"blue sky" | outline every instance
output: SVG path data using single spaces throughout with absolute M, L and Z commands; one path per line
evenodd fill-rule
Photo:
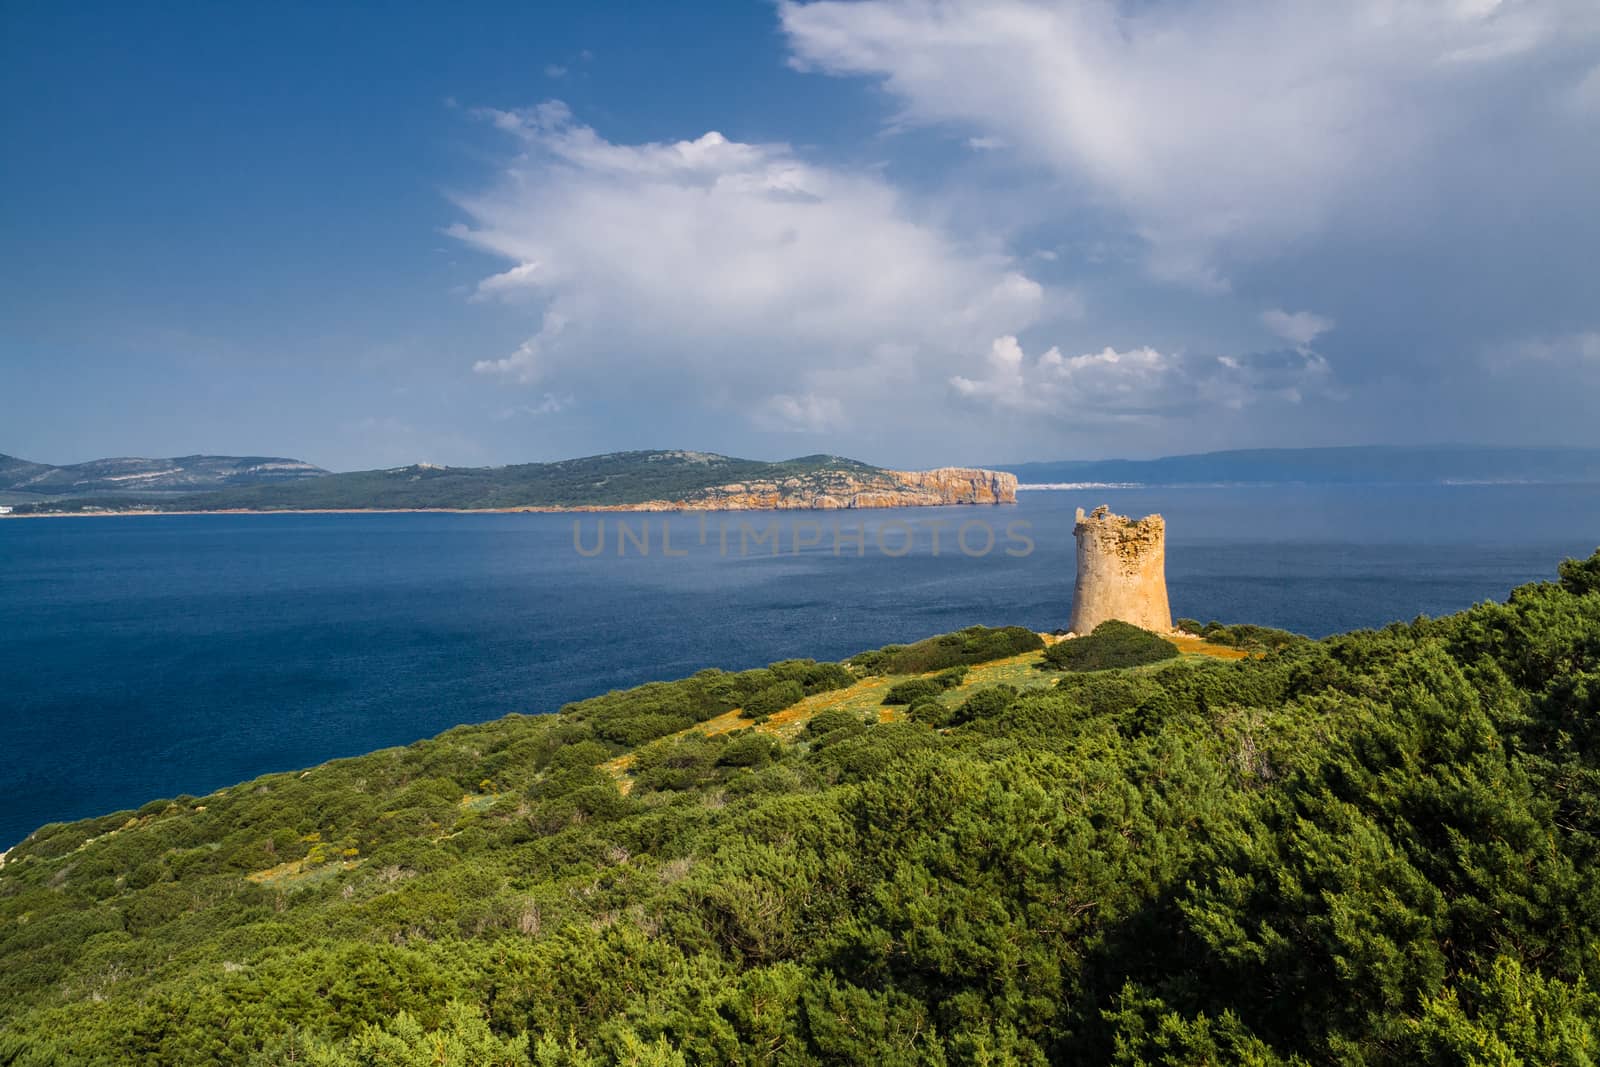
M 767 458 L 830 451 L 897 465 L 1148 455 L 1242 446 L 1439 442 L 1600 445 L 1600 9 L 1589 0 L 1356 0 L 1076 2 L 871 0 L 857 4 L 481 5 L 454 15 L 434 5 L 10 5 L 0 19 L 0 250 L 0 451 L 55 463 L 117 454 L 284 453 L 342 470 L 413 462 L 506 463 L 644 447 L 692 447 Z

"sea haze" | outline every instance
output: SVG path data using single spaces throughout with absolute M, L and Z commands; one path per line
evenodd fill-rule
M 0 848 L 45 822 L 98 814 L 181 793 L 200 794 L 252 776 L 420 739 L 462 722 L 553 710 L 579 697 L 712 666 L 745 668 L 792 656 L 830 658 L 976 623 L 1064 626 L 1073 589 L 1073 509 L 1107 503 L 1122 513 L 1164 512 L 1168 520 L 1168 579 L 1174 615 L 1276 625 L 1315 635 L 1461 609 L 1526 581 L 1551 578 L 1560 558 L 1591 553 L 1600 539 L 1600 488 L 1577 486 L 1297 487 L 1033 492 L 1014 507 L 709 515 L 704 547 L 697 516 L 607 515 L 605 553 L 588 559 L 574 551 L 573 522 L 592 551 L 602 515 L 481 514 L 157 516 L 0 520 Z M 997 542 L 987 556 L 966 556 L 954 542 L 960 523 L 992 522 Z M 652 556 L 617 555 L 616 521 L 637 532 L 650 520 Z M 747 536 L 740 554 L 740 523 L 757 532 L 778 523 L 780 552 Z M 1005 527 L 1022 521 L 1034 551 L 1015 557 L 1022 544 Z M 685 556 L 660 556 L 661 522 Z M 908 555 L 886 556 L 876 542 L 900 552 L 908 526 L 918 535 Z M 847 535 L 865 523 L 865 557 Z M 987 538 L 974 526 L 966 544 L 980 550 Z M 932 524 L 942 522 L 939 554 L 932 553 Z M 795 535 L 820 542 L 793 553 Z

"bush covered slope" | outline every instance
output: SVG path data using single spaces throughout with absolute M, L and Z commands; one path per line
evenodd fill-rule
M 711 674 L 576 704 L 561 714 L 459 728 L 428 742 L 36 833 L 0 868 L 0 1063 L 633 1064 L 1323 1064 L 1594 1063 L 1600 1038 L 1600 555 L 1544 583 L 1453 617 L 1299 643 L 1235 663 L 1190 656 L 1132 670 L 1056 675 L 1014 664 L 1037 684 L 1015 693 L 989 685 L 1013 667 L 972 666 L 953 726 L 942 730 L 876 705 L 895 675 L 817 691 L 757 729 L 737 717 L 736 701 L 787 682 L 830 687 L 839 678 L 801 662 L 751 676 Z

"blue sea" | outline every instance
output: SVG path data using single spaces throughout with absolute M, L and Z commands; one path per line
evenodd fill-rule
M 109 812 L 180 793 L 198 795 L 253 776 L 424 738 L 459 723 L 554 710 L 572 699 L 711 666 L 745 668 L 792 656 L 831 658 L 977 623 L 1055 629 L 1067 621 L 1074 575 L 1073 509 L 1107 503 L 1121 513 L 1163 512 L 1168 522 L 1168 580 L 1174 616 L 1262 623 L 1317 635 L 1457 610 L 1553 575 L 1559 559 L 1591 553 L 1600 541 L 1600 488 L 1589 486 L 1280 487 L 1030 492 L 1017 506 L 706 516 L 516 514 L 162 516 L 0 520 L 0 848 L 42 824 Z

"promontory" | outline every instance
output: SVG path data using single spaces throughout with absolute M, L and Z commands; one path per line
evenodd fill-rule
M 556 462 L 489 467 L 448 467 L 424 463 L 389 469 L 326 474 L 260 484 L 231 486 L 201 493 L 129 493 L 64 496 L 14 504 L 16 515 L 226 512 L 444 510 L 617 511 L 835 509 L 1014 503 L 1018 480 L 1014 474 L 977 468 L 949 467 L 918 471 L 891 470 L 833 455 L 815 455 L 777 462 L 746 460 L 705 452 L 667 450 L 623 452 Z

